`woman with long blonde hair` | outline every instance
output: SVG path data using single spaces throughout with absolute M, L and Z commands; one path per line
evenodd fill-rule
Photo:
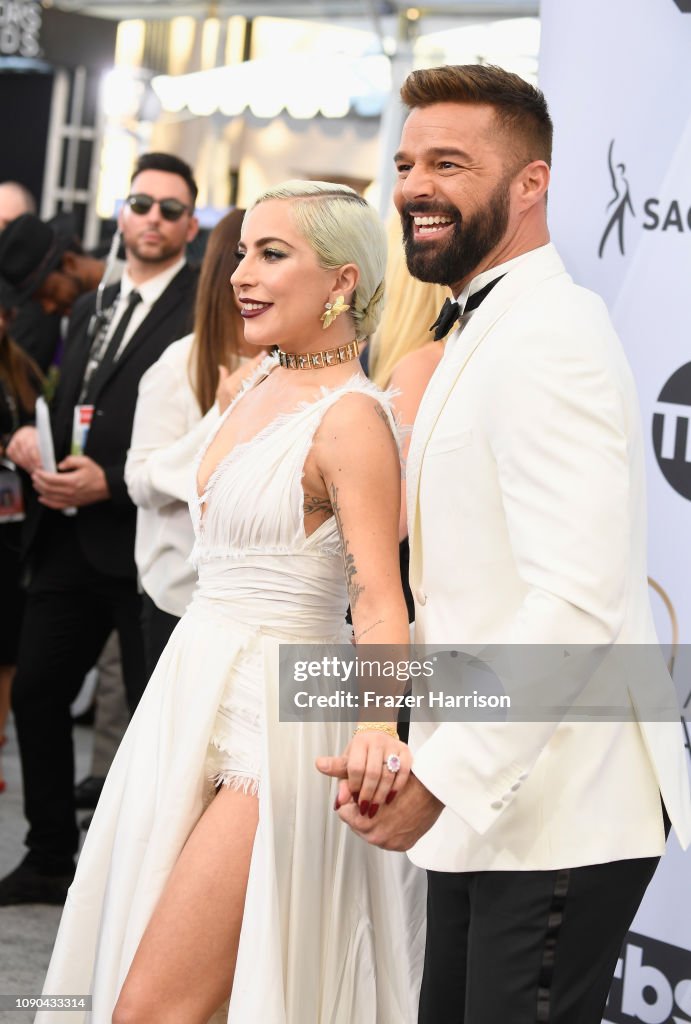
M 405 260 L 400 219 L 395 212 L 387 223 L 387 250 L 386 303 L 380 324 L 372 341 L 368 375 L 382 388 L 388 387 L 395 369 L 405 357 L 414 352 L 424 349 L 430 359 L 433 352 L 440 352 L 432 342 L 429 327 L 435 320 L 443 303 L 451 293 L 446 286 L 424 282 L 412 277 L 407 268 Z
M 404 253 L 400 217 L 394 212 L 387 225 L 387 247 L 386 304 L 380 325 L 373 340 L 369 364 L 369 375 L 381 388 L 390 388 L 397 393 L 392 401 L 401 429 L 401 457 L 405 467 L 413 424 L 424 392 L 443 354 L 443 344 L 432 340 L 428 327 L 436 320 L 440 309 L 450 292 L 446 286 L 424 282 L 412 277 L 407 268 Z M 402 482 L 402 495 L 398 538 L 403 542 L 407 539 L 405 473 Z M 401 570 L 407 588 L 408 542 L 401 550 Z M 408 590 L 406 597 L 412 615 L 412 599 Z

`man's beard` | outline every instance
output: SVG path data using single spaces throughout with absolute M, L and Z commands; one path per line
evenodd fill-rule
M 500 243 L 507 230 L 509 213 L 509 193 L 508 180 L 501 180 L 486 205 L 471 216 L 464 219 L 456 207 L 428 201 L 406 203 L 402 212 L 403 237 L 407 266 L 412 276 L 422 281 L 451 286 L 468 277 Z M 425 241 L 416 241 L 413 236 L 414 228 L 411 211 L 421 215 L 444 215 L 453 218 L 451 237 L 444 244 Z
M 165 262 L 178 255 L 183 255 L 183 251 L 179 251 L 179 245 L 173 243 L 166 239 L 161 238 L 157 245 L 153 247 L 149 244 L 142 244 L 136 237 L 132 239 L 125 239 L 125 245 L 128 252 L 130 252 L 143 263 L 156 264 Z

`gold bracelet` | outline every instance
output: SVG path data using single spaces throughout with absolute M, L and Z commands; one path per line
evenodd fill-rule
M 383 732 L 395 739 L 399 739 L 396 727 L 392 724 L 387 722 L 362 722 L 357 725 L 354 734 L 355 735 L 361 732 L 370 730 Z

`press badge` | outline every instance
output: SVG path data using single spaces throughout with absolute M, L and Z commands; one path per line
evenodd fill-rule
M 0 459 L 0 524 L 23 521 L 25 517 L 24 501 L 20 477 L 13 463 L 8 460 Z
M 94 405 L 78 405 L 74 407 L 71 452 L 72 455 L 80 456 L 84 454 L 89 431 L 92 422 L 94 411 Z

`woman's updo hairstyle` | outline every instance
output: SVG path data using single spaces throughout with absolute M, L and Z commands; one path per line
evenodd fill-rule
M 356 337 L 360 340 L 370 336 L 378 326 L 383 308 L 387 245 L 384 226 L 375 210 L 352 189 L 344 185 L 318 181 L 291 180 L 269 190 L 259 196 L 253 206 L 269 200 L 291 200 L 291 212 L 296 228 L 312 247 L 319 263 L 325 269 L 336 269 L 350 262 L 358 267 L 361 276 L 351 301 L 349 313 L 354 321 Z

